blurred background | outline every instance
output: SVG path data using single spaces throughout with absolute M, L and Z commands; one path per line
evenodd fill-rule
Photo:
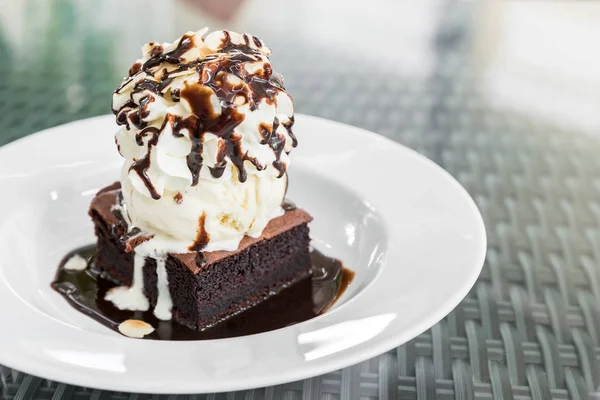
M 133 61 L 140 56 L 140 46 L 147 41 L 172 41 L 183 32 L 204 27 L 250 32 L 262 38 L 273 50 L 273 64 L 284 76 L 300 112 L 316 114 L 366 127 L 377 127 L 382 134 L 403 135 L 396 130 L 435 129 L 430 113 L 440 108 L 453 112 L 493 108 L 580 131 L 592 132 L 600 128 L 600 60 L 596 46 L 600 37 L 600 2 L 499 1 L 457 2 L 442 0 L 424 0 L 417 3 L 388 0 L 353 1 L 341 0 L 165 0 L 161 1 L 123 0 L 86 1 L 76 0 L 20 0 L 0 2 L 0 90 L 3 131 L 0 135 L 0 142 L 6 142 L 33 131 L 70 120 L 109 112 L 110 94 Z M 422 146 L 417 137 L 407 137 L 410 146 Z
M 455 311 L 429 331 L 401 347 L 364 363 L 309 381 L 219 398 L 359 399 L 591 399 L 600 386 L 600 52 L 600 1 L 460 1 L 438 0 L 405 1 L 387 0 L 4 0 L 0 4 L 0 145 L 50 126 L 110 112 L 111 95 L 146 41 L 173 41 L 185 31 L 204 28 L 247 31 L 260 37 L 272 48 L 274 69 L 282 74 L 299 112 L 321 116 L 372 130 L 400 142 L 429 157 L 455 176 L 475 199 L 485 219 L 489 245 L 486 263 L 476 287 Z M 0 398 L 61 398 L 57 384 L 40 382 L 0 367 Z M 79 398 L 101 398 L 93 391 L 78 389 Z M 34 390 L 23 385 L 38 382 Z

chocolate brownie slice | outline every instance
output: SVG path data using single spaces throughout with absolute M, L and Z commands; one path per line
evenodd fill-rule
M 244 237 L 236 251 L 194 252 L 183 254 L 169 254 L 166 263 L 169 290 L 173 301 L 172 313 L 177 322 L 198 330 L 211 326 L 251 307 L 310 276 L 311 268 L 309 249 L 309 229 L 307 224 L 312 220 L 312 216 L 300 209 L 286 211 L 283 216 L 271 220 L 259 238 Z M 113 206 L 117 204 L 121 184 L 116 183 L 101 190 L 92 201 L 90 211 L 98 240 L 96 258 L 96 265 L 112 279 L 122 285 L 131 285 L 133 274 L 133 252 L 123 239 L 127 229 L 118 212 L 113 211 Z M 155 259 L 147 258 L 143 271 L 144 281 L 144 292 L 152 307 L 156 305 L 158 291 Z

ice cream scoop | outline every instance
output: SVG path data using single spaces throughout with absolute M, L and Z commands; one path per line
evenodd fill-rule
M 294 121 L 293 101 L 284 89 L 282 77 L 273 72 L 269 58 L 270 50 L 255 36 L 227 31 L 216 31 L 209 34 L 206 29 L 197 32 L 188 32 L 173 43 L 148 43 L 142 49 L 143 57 L 134 64 L 113 96 L 112 108 L 120 128 L 115 137 L 119 152 L 125 159 L 122 171 L 123 206 L 132 225 L 155 237 L 152 252 L 155 256 L 165 252 L 235 250 L 244 235 L 258 237 L 271 219 L 284 214 L 281 205 L 287 186 L 287 171 L 290 161 L 288 154 L 297 144 L 292 128 Z

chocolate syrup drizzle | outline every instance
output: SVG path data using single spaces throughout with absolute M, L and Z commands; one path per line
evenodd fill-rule
M 210 234 L 206 230 L 205 225 L 206 217 L 206 213 L 203 212 L 201 216 L 199 217 L 198 222 L 197 235 L 195 240 L 193 244 L 189 247 L 188 251 L 194 251 L 199 252 L 204 249 L 210 240 Z
M 203 165 L 202 152 L 204 134 L 209 131 L 221 138 L 224 144 L 218 148 L 217 164 L 209 169 L 214 178 L 223 176 L 228 157 L 237 169 L 239 182 L 244 182 L 247 178 L 244 162 L 249 161 L 260 171 L 267 167 L 242 149 L 242 137 L 233 130 L 244 121 L 244 115 L 237 111 L 235 101 L 241 97 L 251 110 L 256 110 L 262 101 L 273 105 L 277 95 L 285 90 L 281 75 L 274 74 L 269 63 L 265 63 L 262 69 L 250 75 L 242 64 L 261 60 L 258 56 L 264 54 L 250 46 L 250 39 L 258 47 L 264 46 L 256 36 L 242 34 L 242 43 L 233 45 L 229 32 L 224 31 L 221 50 L 203 58 L 184 63 L 182 55 L 195 46 L 195 37 L 190 34 L 183 35 L 174 50 L 164 53 L 162 46 L 155 45 L 151 53 L 152 57 L 142 64 L 138 62 L 129 71 L 129 76 L 114 93 L 120 93 L 133 79 L 134 74 L 144 73 L 152 79 L 142 79 L 132 88 L 130 100 L 118 109 L 113 109 L 118 124 L 130 129 L 130 124 L 141 130 L 136 136 L 137 145 L 143 146 L 145 136 L 151 136 L 147 143 L 148 151 L 142 158 L 134 161 L 130 169 L 138 174 L 154 199 L 161 198 L 147 174 L 150 163 L 150 154 L 166 124 L 172 124 L 173 135 L 180 137 L 183 129 L 189 129 L 192 148 L 186 163 L 192 175 L 192 184 L 196 186 Z M 185 99 L 191 107 L 193 114 L 185 118 L 168 114 L 161 128 L 149 127 L 143 119 L 148 116 L 148 105 L 155 100 L 150 94 L 141 98 L 137 106 L 132 95 L 148 91 L 157 96 L 169 96 L 174 103 Z M 276 156 L 272 164 L 282 178 L 286 171 L 286 165 L 280 160 L 285 146 L 285 135 L 276 132 L 281 122 L 275 117 L 272 124 L 261 123 L 259 129 L 262 137 L 261 144 L 268 145 Z M 190 69 L 195 69 L 200 77 L 197 83 L 188 84 L 181 90 L 165 90 L 173 79 L 172 75 Z M 297 147 L 297 139 L 292 132 L 293 116 L 290 121 L 282 124 L 292 140 L 293 147 Z M 172 71 L 163 70 L 158 82 L 154 80 L 159 66 L 165 62 L 176 66 Z M 215 114 L 210 99 L 213 93 L 217 95 L 222 111 L 220 115 Z M 228 77 L 232 75 L 242 80 L 234 83 Z

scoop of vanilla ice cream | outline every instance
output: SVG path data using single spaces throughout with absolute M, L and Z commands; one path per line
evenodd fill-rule
M 201 178 L 198 184 L 191 187 L 183 193 L 165 190 L 162 197 L 156 200 L 141 193 L 133 186 L 128 176 L 128 162 L 122 170 L 122 188 L 123 198 L 127 205 L 128 214 L 134 225 L 143 231 L 159 235 L 169 243 L 170 251 L 180 252 L 186 250 L 192 250 L 205 231 L 209 236 L 203 251 L 227 250 L 232 251 L 236 249 L 244 235 L 259 237 L 270 220 L 283 214 L 281 202 L 286 190 L 286 177 L 249 175 L 247 180 L 241 183 L 232 171 L 229 178 Z
M 132 66 L 130 72 L 113 96 L 113 111 L 121 128 L 114 137 L 120 153 L 125 159 L 121 175 L 124 206 L 132 225 L 161 239 L 154 242 L 164 244 L 165 249 L 156 249 L 156 253 L 189 250 L 215 251 L 236 249 L 244 235 L 259 237 L 270 220 L 283 214 L 281 205 L 287 186 L 287 169 L 290 163 L 288 154 L 297 143 L 292 131 L 294 109 L 292 100 L 283 87 L 282 77 L 273 73 L 269 59 L 270 51 L 261 40 L 251 35 L 219 30 L 207 35 L 206 29 L 195 33 L 189 32 L 173 43 L 149 43 L 142 48 L 143 57 Z

